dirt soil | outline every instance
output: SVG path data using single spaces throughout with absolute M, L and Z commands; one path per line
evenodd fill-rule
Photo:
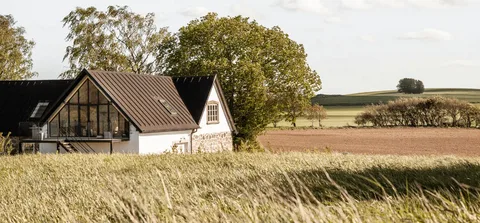
M 296 130 L 272 130 L 259 137 L 260 142 L 269 150 L 273 152 L 300 151 L 329 151 L 344 153 L 371 154 L 417 155 L 447 155 L 470 156 L 480 156 L 480 130 L 475 129 L 439 128 L 394 128 L 392 129 L 342 129 Z

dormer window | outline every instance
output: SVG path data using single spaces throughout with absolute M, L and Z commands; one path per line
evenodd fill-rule
M 218 102 L 212 101 L 207 104 L 207 124 L 218 124 L 219 122 L 219 109 Z
M 41 118 L 42 116 L 49 104 L 49 102 L 39 102 L 30 116 L 30 118 Z

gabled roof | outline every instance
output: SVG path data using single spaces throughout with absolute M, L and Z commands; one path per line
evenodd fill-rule
M 80 76 L 89 75 L 91 79 L 111 100 L 132 123 L 143 133 L 154 132 L 176 131 L 194 129 L 199 127 L 195 122 L 176 89 L 171 77 L 138 74 L 121 72 L 110 72 L 104 71 L 84 70 Z M 167 102 L 171 108 L 166 107 L 162 100 Z M 175 110 L 177 114 L 171 114 L 171 109 Z
M 43 112 L 43 114 L 31 117 L 39 102 L 48 102 L 47 108 L 42 108 L 43 111 L 46 111 L 52 108 L 57 100 L 73 81 L 73 80 L 30 80 L 26 81 L 0 81 L 0 132 L 12 132 L 13 136 L 19 136 L 19 123 L 24 122 L 37 122 L 42 125 L 42 118 L 48 114 L 47 112 Z
M 218 79 L 214 76 L 191 76 L 189 77 L 172 77 L 176 87 L 181 97 L 197 124 L 199 124 L 201 118 L 207 104 L 209 95 L 212 89 L 212 87 L 216 87 L 221 103 L 230 126 L 235 133 L 236 129 L 231 114 Z
M 223 107 L 231 128 L 236 131 L 230 112 L 218 80 L 215 76 L 195 77 L 178 77 L 158 76 L 119 72 L 114 72 L 87 70 L 83 70 L 75 80 L 12 81 L 0 81 L 0 132 L 12 132 L 15 136 L 18 132 L 19 122 L 35 122 L 41 125 L 51 117 L 55 111 L 60 109 L 61 104 L 66 101 L 68 96 L 85 77 L 89 78 L 99 89 L 139 131 L 144 133 L 188 130 L 197 128 L 212 88 L 216 87 Z M 40 101 L 49 103 L 45 107 L 45 103 L 39 105 Z M 35 110 L 43 115 L 33 114 Z

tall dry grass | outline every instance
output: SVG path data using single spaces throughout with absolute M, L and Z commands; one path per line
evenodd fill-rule
M 480 197 L 477 189 L 480 185 L 480 158 L 374 156 L 306 153 L 270 154 L 225 153 L 220 154 L 143 156 L 127 155 L 37 155 L 10 157 L 0 157 L 0 221 L 11 222 L 177 222 L 475 222 L 480 220 Z

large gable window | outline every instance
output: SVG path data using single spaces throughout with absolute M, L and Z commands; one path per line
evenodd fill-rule
M 209 102 L 207 105 L 207 124 L 218 124 L 219 122 L 219 109 L 218 102 Z
M 105 138 L 120 138 L 124 139 L 129 137 L 129 123 L 112 104 L 96 87 L 88 78 L 79 88 L 55 117 L 49 124 L 51 137 L 82 137 Z

